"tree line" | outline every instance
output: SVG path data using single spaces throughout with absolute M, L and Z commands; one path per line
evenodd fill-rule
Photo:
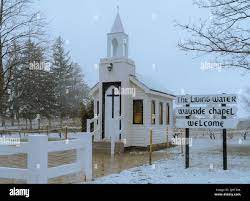
M 60 123 L 62 126 L 63 119 L 76 117 L 87 118 L 92 115 L 91 108 L 92 104 L 88 96 L 89 88 L 84 79 L 84 75 L 81 66 L 71 58 L 70 52 L 65 50 L 65 40 L 60 36 L 51 42 L 48 38 L 46 27 L 46 19 L 42 17 L 40 12 L 32 12 L 32 1 L 28 0 L 0 0 L 0 94 L 0 116 L 2 120 L 2 126 L 5 126 L 5 118 L 12 119 L 12 126 L 16 120 L 19 124 L 21 119 L 26 120 L 26 127 L 29 122 L 29 128 L 32 129 L 32 120 L 42 118 L 47 118 L 49 122 L 54 118 L 60 119 Z

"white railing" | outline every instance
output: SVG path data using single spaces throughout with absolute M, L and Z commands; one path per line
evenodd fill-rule
M 99 116 L 96 116 L 92 119 L 87 119 L 87 132 L 92 134 L 93 135 L 95 140 L 100 140 L 101 136 L 100 135 L 100 126 L 101 124 Z M 95 131 L 91 132 L 91 124 L 94 123 L 94 130 Z
M 122 134 L 123 130 L 123 125 L 120 130 L 120 121 L 125 117 L 121 115 L 122 116 L 117 117 L 119 118 L 114 119 L 114 124 L 113 124 L 116 128 L 114 130 L 119 132 L 117 133 L 110 132 L 110 133 L 114 134 L 110 136 L 111 140 L 110 138 L 111 142 L 111 155 L 113 156 L 115 152 L 115 143 L 118 139 L 120 134 Z
M 120 127 L 120 120 L 122 123 L 122 121 L 124 118 L 124 116 L 123 115 L 119 116 L 116 120 L 115 118 L 116 124 L 114 125 L 118 125 L 118 130 L 117 128 L 118 132 L 117 136 L 120 136 L 118 135 L 122 134 L 123 130 L 123 124 L 121 123 L 121 130 Z
M 70 174 L 73 173 L 77 173 L 82 171 L 87 181 L 92 180 L 92 138 L 90 134 L 85 133 L 78 135 L 77 139 L 59 141 L 49 142 L 47 135 L 32 135 L 28 136 L 28 142 L 23 143 L 19 146 L 14 146 L 0 145 L 0 155 L 11 155 L 21 153 L 27 153 L 27 169 L 17 168 L 0 167 L 0 178 L 24 180 L 29 184 L 44 184 L 48 183 L 48 179 Z M 56 152 L 70 150 L 74 150 L 72 149 L 76 149 L 77 154 L 75 163 L 48 168 L 48 152 Z

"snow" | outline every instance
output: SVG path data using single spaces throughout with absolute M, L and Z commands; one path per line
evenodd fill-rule
M 161 80 L 155 80 L 153 76 L 141 75 L 143 74 L 136 73 L 136 78 L 142 83 L 150 89 L 153 90 L 159 91 L 164 93 L 171 94 L 173 95 L 175 93 L 164 86 L 166 85 L 159 81 Z
M 171 148 L 167 150 L 170 155 L 170 159 L 163 159 L 156 162 L 151 166 L 147 165 L 126 170 L 118 174 L 114 174 L 97 179 L 91 183 L 98 184 L 149 184 L 147 183 L 156 184 L 213 184 L 217 183 L 222 184 L 238 183 L 243 184 L 250 184 L 250 140 L 245 141 L 238 138 L 231 140 L 228 139 L 228 170 L 224 171 L 222 168 L 222 143 L 221 139 L 214 140 L 206 139 L 193 139 L 193 143 L 190 149 L 190 168 L 186 170 L 184 166 L 185 162 L 185 157 L 180 152 L 180 147 Z

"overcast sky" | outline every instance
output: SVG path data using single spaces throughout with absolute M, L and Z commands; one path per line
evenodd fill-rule
M 81 65 L 85 74 L 85 79 L 91 87 L 98 81 L 98 71 L 95 67 L 99 62 L 100 58 L 106 57 L 106 44 L 107 40 L 106 35 L 110 31 L 116 15 L 116 7 L 118 3 L 120 8 L 120 13 L 126 33 L 129 34 L 130 39 L 129 50 L 129 57 L 135 61 L 137 73 L 144 75 L 146 77 L 153 77 L 161 85 L 178 94 L 182 92 L 194 94 L 240 93 L 244 91 L 245 87 L 250 86 L 250 75 L 243 75 L 245 72 L 237 70 L 219 72 L 215 70 L 205 72 L 201 70 L 201 64 L 207 62 L 212 62 L 203 57 L 195 58 L 195 55 L 185 53 L 179 50 L 177 46 L 177 41 L 184 37 L 184 33 L 174 26 L 175 21 L 183 23 L 191 21 L 200 18 L 210 18 L 209 13 L 193 5 L 192 0 L 118 0 L 70 0 L 41 0 L 36 3 L 38 9 L 42 11 L 49 22 L 49 30 L 51 38 L 61 35 L 66 41 L 66 48 L 71 51 L 72 59 Z

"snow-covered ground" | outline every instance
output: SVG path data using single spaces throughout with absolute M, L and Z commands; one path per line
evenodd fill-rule
M 186 170 L 184 166 L 185 162 L 185 157 L 180 152 L 180 147 L 176 147 L 168 150 L 170 157 L 169 159 L 163 159 L 156 162 L 151 166 L 147 165 L 126 170 L 118 174 L 114 174 L 100 178 L 99 178 L 92 182 L 98 184 L 106 184 L 104 183 L 113 184 L 149 184 L 147 183 L 157 184 L 161 183 L 168 184 L 182 184 L 194 183 L 198 184 L 217 183 L 221 184 L 224 183 L 250 184 L 250 140 L 245 141 L 235 138 L 232 140 L 228 140 L 228 170 L 224 171 L 222 167 L 222 142 L 220 139 L 214 140 L 206 139 L 193 139 L 190 149 L 190 168 Z

